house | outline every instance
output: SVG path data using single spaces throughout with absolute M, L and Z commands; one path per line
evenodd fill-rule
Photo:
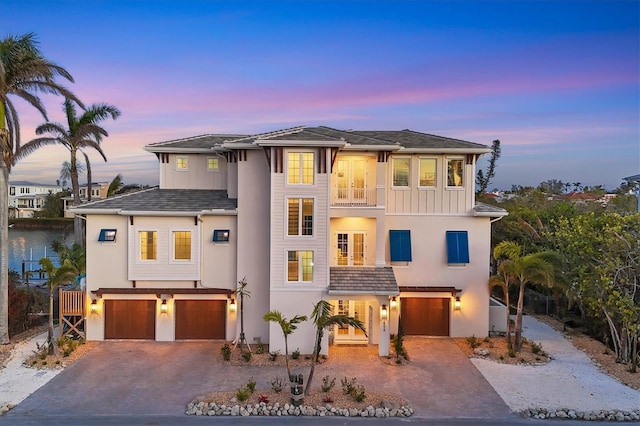
M 48 195 L 57 193 L 62 191 L 61 187 L 57 185 L 44 184 L 25 181 L 9 181 L 9 213 L 10 217 L 23 218 L 29 218 L 33 217 L 35 212 L 41 210 Z
M 263 322 L 264 313 L 276 309 L 286 317 L 310 314 L 317 300 L 329 300 L 337 313 L 352 315 L 365 323 L 367 334 L 348 327 L 332 329 L 328 340 L 334 344 L 377 344 L 381 355 L 388 355 L 390 334 L 396 333 L 400 316 L 406 335 L 451 336 L 487 336 L 489 331 L 489 269 L 491 223 L 507 214 L 506 210 L 475 202 L 474 179 L 477 158 L 491 151 L 484 145 L 412 131 L 344 131 L 326 127 L 299 127 L 256 135 L 216 134 L 150 144 L 144 148 L 157 156 L 159 163 L 159 187 L 72 207 L 74 213 L 86 216 L 87 288 L 94 312 L 87 317 L 87 339 L 94 340 L 129 338 L 168 341 L 183 339 L 237 339 L 239 335 L 239 311 L 235 293 L 238 281 L 245 279 L 250 296 L 244 299 L 244 327 L 247 343 L 268 342 L 272 350 L 283 349 L 283 337 L 277 324 Z M 289 347 L 311 353 L 313 324 L 307 320 L 289 338 Z
M 91 186 L 91 190 L 89 190 L 88 184 L 80 185 L 79 190 L 80 198 L 83 203 L 89 200 L 89 193 L 91 196 L 91 200 L 97 200 L 107 198 L 110 184 L 109 182 L 94 182 Z M 64 217 L 71 218 L 75 215 L 73 212 L 69 210 L 74 204 L 74 199 L 73 195 L 71 195 L 63 198 L 64 206 Z

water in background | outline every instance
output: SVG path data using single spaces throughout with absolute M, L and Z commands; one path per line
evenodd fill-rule
M 40 270 L 39 260 L 43 257 L 49 257 L 57 264 L 57 257 L 55 253 L 51 248 L 51 243 L 56 240 L 62 240 L 67 244 L 73 244 L 73 234 L 65 236 L 64 230 L 26 230 L 9 228 L 8 251 L 8 263 L 9 269 L 21 273 L 24 260 L 25 271 Z

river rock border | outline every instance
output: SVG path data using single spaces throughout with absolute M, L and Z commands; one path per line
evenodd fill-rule
M 518 414 L 524 417 L 539 419 L 561 419 L 572 420 L 595 421 L 615 421 L 619 422 L 636 421 L 640 420 L 640 409 L 634 411 L 620 410 L 608 410 L 586 411 L 581 411 L 566 409 L 556 409 L 532 408 L 519 411 Z
M 219 405 L 215 403 L 197 402 L 188 403 L 185 415 L 208 416 L 325 416 L 358 417 L 384 418 L 389 417 L 410 417 L 413 413 L 413 409 L 408 406 L 402 406 L 398 408 L 392 408 L 367 406 L 365 409 L 348 408 L 340 408 L 334 407 L 330 404 L 323 406 L 296 406 L 286 403 L 282 406 L 278 403 L 270 404 L 263 402 L 255 404 L 239 405 L 228 406 L 223 404 Z

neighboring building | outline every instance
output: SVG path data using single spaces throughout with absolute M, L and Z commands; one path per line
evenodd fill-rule
M 91 194 L 91 200 L 93 201 L 107 198 L 108 193 L 108 189 L 111 183 L 108 182 L 96 182 L 92 183 Z M 71 195 L 63 198 L 64 206 L 64 217 L 69 218 L 73 217 L 75 214 L 68 209 L 74 205 L 74 199 L 73 195 Z M 89 201 L 89 196 L 88 183 L 80 186 L 79 190 L 80 198 L 83 203 Z
M 95 304 L 95 312 L 87 317 L 87 339 L 92 340 L 137 338 L 167 341 L 204 338 L 233 340 L 239 338 L 239 308 L 234 294 L 238 280 L 246 279 L 250 298 L 245 298 L 244 325 L 247 342 L 269 342 L 271 350 L 284 349 L 280 328 L 261 319 L 266 312 L 278 309 L 287 319 L 299 314 L 309 315 L 318 299 L 330 300 L 336 313 L 352 315 L 364 322 L 369 336 L 350 328 L 334 328 L 329 340 L 335 344 L 377 343 L 381 356 L 389 353 L 389 335 L 396 332 L 400 314 L 406 335 L 453 336 L 487 336 L 489 331 L 489 274 L 491 223 L 507 214 L 506 210 L 475 202 L 475 171 L 478 157 L 491 151 L 484 145 L 411 131 L 343 131 L 325 127 L 300 127 L 257 135 L 207 135 L 147 145 L 144 149 L 157 155 L 160 168 L 160 187 L 89 203 L 71 209 L 74 213 L 86 215 L 87 289 Z M 313 324 L 308 321 L 289 337 L 289 347 L 311 352 L 313 344 Z
M 62 191 L 62 187 L 55 185 L 44 184 L 25 181 L 9 181 L 9 216 L 17 218 L 29 218 L 33 217 L 35 212 L 41 210 L 45 202 L 46 198 L 49 194 L 54 194 Z

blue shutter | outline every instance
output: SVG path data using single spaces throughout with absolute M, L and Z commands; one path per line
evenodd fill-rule
M 390 258 L 391 262 L 407 262 L 412 261 L 410 231 L 408 230 L 389 230 L 390 244 Z
M 469 263 L 468 235 L 467 231 L 446 231 L 447 253 L 448 264 L 464 264 Z

